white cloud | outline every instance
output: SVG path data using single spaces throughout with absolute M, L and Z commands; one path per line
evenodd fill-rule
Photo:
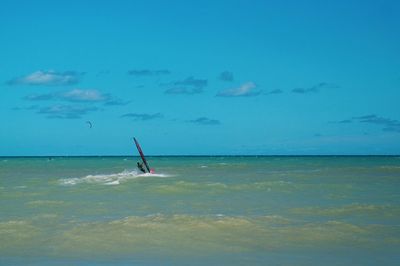
M 257 87 L 256 86 L 253 82 L 247 82 L 237 88 L 223 90 L 218 93 L 217 96 L 224 97 L 243 97 L 256 96 L 260 94 L 260 91 L 256 90 L 253 90 Z
M 111 99 L 110 95 L 106 94 L 102 94 L 102 93 L 96 90 L 88 90 L 74 89 L 67 92 L 63 93 L 58 97 L 62 99 L 73 102 L 101 102 Z
M 163 115 L 160 113 L 151 114 L 141 113 L 128 113 L 120 116 L 122 117 L 120 118 L 130 118 L 134 120 L 139 120 L 144 121 L 156 119 L 161 118 L 163 118 Z
M 72 71 L 61 72 L 51 71 L 43 71 L 39 70 L 28 75 L 12 79 L 7 84 L 14 85 L 44 85 L 49 86 L 66 85 L 70 85 L 75 84 L 79 82 L 79 76 L 82 74 Z
M 93 89 L 91 90 L 73 89 L 71 90 L 62 92 L 58 92 L 43 94 L 32 94 L 24 97 L 25 100 L 35 101 L 39 101 L 58 100 L 72 102 L 89 102 L 96 103 L 103 102 L 109 105 L 124 105 L 130 102 L 125 102 L 121 100 L 115 99 L 109 94 L 105 94 Z
M 47 118 L 73 119 L 78 119 L 89 112 L 97 111 L 100 109 L 96 107 L 91 107 L 75 105 L 52 105 L 54 106 L 43 107 L 38 109 L 37 113 L 46 115 Z

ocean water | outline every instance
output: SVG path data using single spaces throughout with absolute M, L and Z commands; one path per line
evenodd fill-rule
M 331 157 L 148 157 L 150 165 L 155 168 L 155 174 L 139 174 L 135 168 L 137 157 L 108 157 L 0 158 L 0 265 L 398 265 L 400 258 L 400 157 Z

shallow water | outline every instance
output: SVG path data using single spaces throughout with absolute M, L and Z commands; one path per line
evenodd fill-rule
M 395 265 L 399 261 L 400 235 L 400 157 L 149 157 L 149 164 L 156 169 L 156 174 L 140 174 L 135 170 L 136 158 L 122 157 L 80 157 L 70 158 L 56 157 L 52 158 L 0 158 L 0 264 L 61 265 L 113 264 L 176 265 L 230 264 L 239 265 L 308 265 L 312 264 L 335 265 Z

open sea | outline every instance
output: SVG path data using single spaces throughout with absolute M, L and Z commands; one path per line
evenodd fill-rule
M 139 174 L 136 169 L 137 157 L 62 157 L 0 158 L 0 265 L 400 265 L 400 157 L 392 156 L 337 157 L 333 156 L 297 157 L 271 156 L 267 157 L 148 157 L 149 165 L 155 169 L 155 174 Z

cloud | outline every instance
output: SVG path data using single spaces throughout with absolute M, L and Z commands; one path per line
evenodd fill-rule
M 36 110 L 40 107 L 37 105 L 30 105 L 32 106 L 24 107 L 15 107 L 11 109 L 13 110 L 17 110 L 15 111 L 24 110 Z
M 52 105 L 54 106 L 42 107 L 36 107 L 38 115 L 39 114 L 47 115 L 46 116 L 47 118 L 68 119 L 78 119 L 82 117 L 84 115 L 90 112 L 97 111 L 100 109 L 96 107 L 90 107 L 78 105 Z
M 373 115 L 368 115 L 356 117 L 353 117 L 353 119 L 362 123 L 368 123 L 383 126 L 382 130 L 384 131 L 388 131 L 399 132 L 400 134 L 400 121 L 398 120 L 387 118 L 382 117 L 372 114 Z
M 43 71 L 39 70 L 28 75 L 15 78 L 7 82 L 7 84 L 12 85 L 38 85 L 51 86 L 68 85 L 72 85 L 78 83 L 80 76 L 84 74 L 73 71 L 58 72 L 54 71 Z
M 184 94 L 189 95 L 201 93 L 204 91 L 200 88 L 196 88 L 179 87 L 176 87 L 168 89 L 163 93 L 168 94 Z
M 221 124 L 219 120 L 211 119 L 210 119 L 206 117 L 201 117 L 199 118 L 198 118 L 194 120 L 190 120 L 187 122 L 194 123 L 200 125 L 219 125 Z
M 272 90 L 270 91 L 265 93 L 266 95 L 271 94 L 279 94 L 283 93 L 283 90 L 279 89 L 274 89 L 276 90 Z
M 137 121 L 145 121 L 161 118 L 164 116 L 160 113 L 151 114 L 137 113 L 129 113 L 119 116 L 122 118 L 130 118 Z
M 23 97 L 23 99 L 33 101 L 45 101 L 52 100 L 56 98 L 54 94 L 48 93 L 50 94 L 33 94 Z
M 332 83 L 322 82 L 308 88 L 298 88 L 292 89 L 292 93 L 304 94 L 313 93 L 317 93 L 322 89 L 330 89 L 339 88 L 339 86 Z
M 335 121 L 330 121 L 327 123 L 338 124 L 349 124 L 355 122 L 351 119 L 343 119 L 345 120 Z
M 233 73 L 228 71 L 223 71 L 225 72 L 220 73 L 219 78 L 220 80 L 229 82 L 234 80 Z
M 295 93 L 303 94 L 310 93 L 314 93 L 319 91 L 317 90 L 313 87 L 310 88 L 306 88 L 308 89 L 302 88 L 298 88 L 292 89 L 292 92 Z
M 176 85 L 189 86 L 197 88 L 201 88 L 201 89 L 208 85 L 208 80 L 204 79 L 197 79 L 192 76 L 189 77 L 181 81 L 176 81 L 172 84 Z
M 87 90 L 79 89 L 73 89 L 68 91 L 51 93 L 43 94 L 32 94 L 24 97 L 23 99 L 31 101 L 42 101 L 57 100 L 71 102 L 99 103 L 103 103 L 106 105 L 125 105 L 129 103 L 129 101 L 124 101 L 117 99 L 113 98 L 110 94 L 105 94 L 97 90 L 91 89 Z
M 75 89 L 59 94 L 58 97 L 59 99 L 72 102 L 100 102 L 107 101 L 111 99 L 111 96 L 108 94 L 104 94 L 96 90 L 88 90 Z
M 208 85 L 208 80 L 204 79 L 197 79 L 192 76 L 189 77 L 183 80 L 160 84 L 160 86 L 170 86 L 172 87 L 164 91 L 165 94 L 185 94 L 189 95 L 202 93 L 204 88 Z
M 23 97 L 25 100 L 34 101 L 47 101 L 52 100 L 75 103 L 75 105 L 56 104 L 51 106 L 43 107 L 36 105 L 34 105 L 28 108 L 16 108 L 13 110 L 36 110 L 36 113 L 40 114 L 44 114 L 49 118 L 75 119 L 80 118 L 85 114 L 92 111 L 101 110 L 99 107 L 78 105 L 76 104 L 78 103 L 100 104 L 101 103 L 105 106 L 115 106 L 126 105 L 130 103 L 130 101 L 124 101 L 113 97 L 109 94 L 105 94 L 95 90 L 88 90 L 74 89 L 69 91 L 41 94 L 34 94 Z
M 364 121 L 366 121 L 372 119 L 376 119 L 377 117 L 376 115 L 372 114 L 373 115 L 368 115 L 356 117 L 351 118 L 354 119 Z
M 223 97 L 245 97 L 256 96 L 260 94 L 262 92 L 258 90 L 253 90 L 257 87 L 256 86 L 253 82 L 248 82 L 244 84 L 237 88 L 223 90 L 219 92 L 216 96 Z
M 372 115 L 368 115 L 353 117 L 349 119 L 342 120 L 338 122 L 333 122 L 335 123 L 339 123 L 344 124 L 351 123 L 355 122 L 372 124 L 376 125 L 381 126 L 383 131 L 399 132 L 400 134 L 400 121 L 398 120 L 382 117 L 378 116 L 374 114 L 370 114 Z
M 127 105 L 132 102 L 130 101 L 126 101 L 119 99 L 113 99 L 106 101 L 104 104 L 104 105 L 109 106 L 122 106 Z
M 140 70 L 132 70 L 128 71 L 128 74 L 134 76 L 152 76 L 169 75 L 171 72 L 168 70 L 164 70 L 166 69 L 160 70 L 156 70 L 142 69 Z

